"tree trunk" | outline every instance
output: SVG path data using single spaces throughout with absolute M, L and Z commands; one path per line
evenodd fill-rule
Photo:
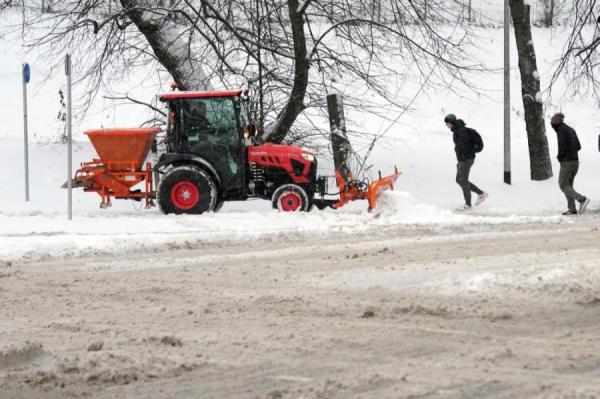
M 171 20 L 165 21 L 164 16 L 158 16 L 144 11 L 153 7 L 150 0 L 120 0 L 122 5 L 128 16 L 147 40 L 160 64 L 164 66 L 174 79 L 180 90 L 209 90 L 213 88 L 211 83 L 199 61 L 194 60 L 191 56 L 189 46 L 178 34 L 179 26 Z
M 339 172 L 345 183 L 350 181 L 351 172 L 348 161 L 352 150 L 346 131 L 346 126 L 343 107 L 343 101 L 340 94 L 328 94 L 327 101 L 331 133 L 330 136 L 334 161 L 335 172 Z
M 544 26 L 549 27 L 553 26 L 554 12 L 554 0 L 544 0 Z
M 382 16 L 382 9 L 381 0 L 372 0 L 372 20 L 373 20 L 380 23 L 383 21 Z
M 535 51 L 532 39 L 530 21 L 530 6 L 524 4 L 524 0 L 510 0 L 509 3 L 514 26 L 518 54 L 522 93 L 529 148 L 531 177 L 532 180 L 544 180 L 553 176 L 543 116 L 543 107 L 540 90 L 540 80 L 537 68 Z
M 273 123 L 265 129 L 262 139 L 267 142 L 278 143 L 282 142 L 298 116 L 305 108 L 303 101 L 305 96 L 308 85 L 310 62 L 307 56 L 307 52 L 306 39 L 304 29 L 304 14 L 299 8 L 299 0 L 288 0 L 288 11 L 290 19 L 294 49 L 294 81 L 290 96 L 286 104 Z
M 472 18 L 473 14 L 472 4 L 472 0 L 469 0 L 468 5 L 468 22 L 471 23 L 473 22 Z

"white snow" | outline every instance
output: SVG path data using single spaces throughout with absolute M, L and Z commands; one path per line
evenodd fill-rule
M 495 208 L 476 210 L 472 215 L 456 214 L 439 206 L 419 203 L 407 191 L 384 192 L 374 213 L 367 212 L 367 202 L 358 202 L 336 211 L 330 210 L 291 214 L 271 210 L 269 201 L 258 200 L 239 203 L 226 203 L 221 212 L 194 216 L 163 215 L 156 208 L 146 211 L 140 203 L 114 200 L 112 209 L 99 209 L 100 198 L 96 194 L 74 189 L 74 219 L 68 222 L 66 214 L 66 190 L 60 187 L 66 178 L 66 149 L 59 144 L 33 145 L 31 151 L 31 178 L 30 203 L 24 203 L 24 185 L 22 180 L 13 176 L 22 176 L 22 158 L 22 144 L 18 139 L 0 139 L 4 155 L 15 168 L 11 172 L 0 175 L 0 184 L 3 200 L 0 212 L 0 259 L 7 261 L 22 258 L 40 259 L 50 256 L 73 256 L 101 251 L 120 252 L 147 250 L 163 245 L 190 245 L 221 240 L 254 240 L 280 234 L 301 233 L 321 234 L 362 232 L 388 226 L 417 226 L 422 225 L 451 226 L 476 224 L 525 223 L 534 222 L 557 223 L 565 220 L 552 214 L 540 212 L 521 212 Z M 76 143 L 74 157 L 75 163 L 92 158 L 95 154 L 88 143 Z M 456 189 L 448 193 L 455 197 L 459 196 Z
M 538 91 L 536 94 L 536 99 L 535 97 L 536 102 L 543 103 L 543 97 L 541 93 L 541 92 Z

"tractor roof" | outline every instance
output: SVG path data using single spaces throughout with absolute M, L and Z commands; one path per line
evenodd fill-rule
M 212 91 L 175 91 L 159 95 L 160 101 L 167 101 L 179 99 L 201 98 L 222 97 L 232 97 L 241 95 L 246 90 L 214 90 Z

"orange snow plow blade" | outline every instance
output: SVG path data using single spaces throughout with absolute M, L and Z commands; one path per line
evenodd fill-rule
M 339 171 L 336 172 L 336 178 L 337 184 L 340 190 L 340 197 L 339 201 L 332 205 L 335 210 L 343 206 L 347 203 L 359 199 L 367 199 L 369 206 L 368 210 L 371 211 L 376 207 L 377 200 L 380 194 L 387 190 L 393 190 L 395 182 L 402 173 L 396 170 L 395 173 L 385 177 L 381 177 L 374 181 L 367 187 L 356 183 L 351 174 L 349 176 L 349 182 L 346 184 L 345 180 Z
M 385 177 L 381 177 L 370 184 L 368 190 L 368 195 L 369 211 L 375 210 L 377 200 L 380 194 L 385 191 L 389 190 L 393 191 L 395 182 L 401 174 L 401 172 L 396 172 L 393 174 Z

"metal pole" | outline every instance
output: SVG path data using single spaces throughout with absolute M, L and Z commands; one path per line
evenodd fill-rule
M 68 164 L 68 181 L 67 185 L 68 191 L 68 220 L 72 220 L 72 179 L 71 175 L 72 171 L 72 116 L 71 75 L 71 55 L 67 53 L 65 61 L 65 71 L 67 79 L 67 130 Z
M 260 11 L 260 0 L 256 0 L 256 17 L 258 42 L 257 47 L 257 55 L 259 87 L 259 125 L 262 132 L 264 125 L 264 102 L 263 79 L 263 69 L 261 55 L 261 49 L 260 45 L 261 37 L 261 27 L 262 21 L 260 21 L 261 16 Z
M 505 0 L 504 3 L 504 182 L 507 184 L 511 184 L 511 157 L 510 128 L 511 130 L 510 119 L 511 115 L 510 110 L 510 19 L 511 17 L 509 4 L 509 0 Z
M 26 64 L 22 64 L 21 75 L 22 75 L 23 93 L 23 101 L 24 123 L 24 161 L 25 183 L 25 201 L 29 201 L 29 177 L 28 154 L 28 123 L 27 100 L 27 83 L 25 73 Z

